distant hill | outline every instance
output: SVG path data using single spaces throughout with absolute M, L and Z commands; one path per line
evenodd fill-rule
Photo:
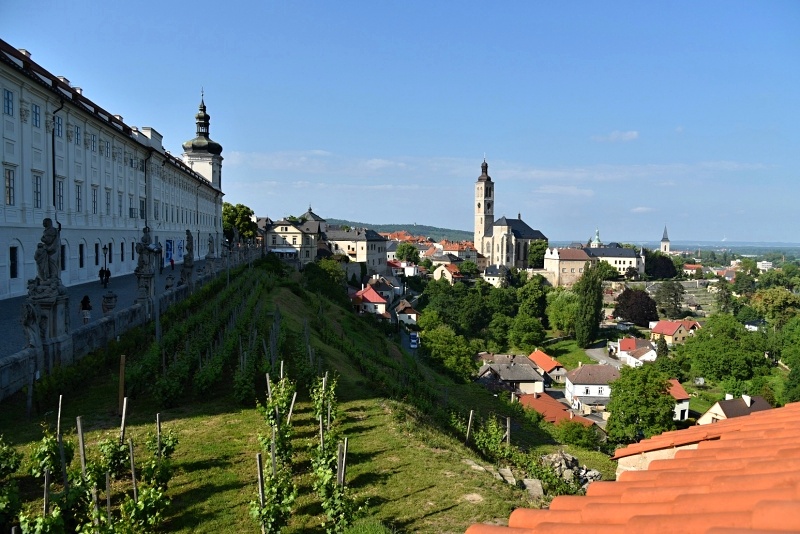
M 449 241 L 472 241 L 473 237 L 472 233 L 467 231 L 441 228 L 423 225 L 418 225 L 414 223 L 404 224 L 373 224 L 336 219 L 326 219 L 327 223 L 333 225 L 344 225 L 352 227 L 361 227 L 368 228 L 380 233 L 389 232 L 406 231 L 410 234 L 416 236 L 423 236 L 437 242 L 445 239 Z

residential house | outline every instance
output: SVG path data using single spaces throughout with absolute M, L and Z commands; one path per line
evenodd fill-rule
M 283 259 L 296 260 L 301 266 L 316 260 L 318 256 L 320 247 L 324 247 L 324 233 L 326 229 L 325 220 L 315 214 L 309 205 L 308 211 L 299 217 L 284 218 L 278 221 L 273 221 L 268 218 L 258 218 L 257 224 L 262 225 L 258 229 L 264 240 L 266 251 L 274 253 Z
M 369 313 L 382 316 L 388 318 L 387 309 L 387 300 L 377 292 L 371 285 L 367 285 L 366 287 L 356 293 L 352 300 L 355 308 L 362 313 Z
M 453 264 L 445 264 L 437 267 L 434 271 L 433 276 L 434 280 L 446 279 L 451 285 L 464 280 L 464 275 L 462 275 L 458 266 Z
M 373 230 L 365 228 L 349 228 L 328 226 L 324 236 L 329 244 L 332 253 L 345 255 L 353 262 L 364 264 L 370 272 L 382 274 L 386 272 L 386 250 L 387 242 L 385 238 Z
M 525 356 L 507 355 L 493 355 L 494 360 L 490 363 L 485 363 L 478 371 L 478 381 L 490 389 L 502 389 L 521 394 L 544 393 L 544 379 L 535 369 L 532 363 Z
M 571 421 L 576 422 L 588 427 L 594 424 L 591 420 L 575 414 L 564 404 L 544 392 L 545 393 L 536 393 L 520 396 L 520 404 L 527 409 L 531 409 L 541 414 L 545 421 L 556 424 L 562 421 Z
M 609 347 L 619 360 L 625 364 L 632 367 L 640 367 L 646 362 L 650 362 L 655 361 L 657 354 L 654 346 L 651 341 L 647 340 L 630 337 L 621 338 L 618 343 L 610 342 Z
M 551 357 L 538 348 L 527 357 L 534 365 L 537 371 L 544 376 L 547 385 L 553 383 L 557 383 L 561 384 L 565 383 L 567 371 L 559 362 Z
M 581 365 L 577 368 L 567 373 L 566 378 L 565 397 L 568 403 L 575 409 L 579 409 L 587 413 L 593 411 L 605 411 L 605 408 L 610 400 L 611 392 L 610 384 L 620 376 L 619 371 L 611 365 Z
M 394 299 L 396 294 L 393 286 L 387 283 L 384 278 L 379 275 L 373 275 L 366 283 L 382 296 L 387 303 L 391 303 Z
M 465 261 L 471 261 L 477 264 L 477 252 L 474 246 L 469 242 L 451 242 L 444 240 L 437 246 L 443 254 L 451 254 Z
M 497 288 L 506 287 L 508 283 L 508 278 L 509 272 L 508 268 L 502 265 L 490 265 L 483 270 L 481 275 L 484 280 L 491 285 Z
M 684 264 L 682 268 L 684 275 L 689 277 L 702 276 L 703 272 L 703 266 L 699 264 Z
M 403 276 L 410 277 L 419 275 L 419 267 L 413 263 L 405 261 L 395 260 L 387 260 L 387 266 L 393 276 Z
M 616 450 L 613 459 L 617 461 L 617 479 L 590 482 L 583 496 L 564 495 L 555 497 L 546 509 L 516 508 L 507 519 L 507 527 L 494 524 L 475 523 L 468 527 L 465 534 L 565 533 L 671 533 L 675 532 L 752 534 L 771 532 L 800 532 L 800 494 L 797 482 L 800 478 L 800 464 L 797 444 L 800 440 L 800 402 L 703 427 L 694 426 L 681 430 L 666 432 Z
M 755 412 L 767 410 L 771 410 L 772 406 L 761 396 L 752 396 L 744 395 L 740 398 L 733 398 L 732 395 L 726 395 L 726 400 L 719 401 L 706 411 L 697 421 L 697 425 L 706 425 L 733 418 L 749 415 Z
M 669 346 L 676 344 L 682 343 L 697 330 L 701 326 L 695 321 L 690 320 L 676 321 L 671 321 L 663 320 L 655 323 L 651 328 L 651 341 L 656 341 L 660 338 L 664 338 Z
M 690 397 L 683 387 L 677 379 L 669 379 L 669 393 L 675 399 L 674 415 L 673 419 L 676 421 L 684 421 L 688 419 L 689 411 L 689 403 Z
M 402 299 L 395 308 L 398 323 L 402 323 L 408 325 L 416 325 L 420 314 L 417 310 L 413 308 L 407 300 Z

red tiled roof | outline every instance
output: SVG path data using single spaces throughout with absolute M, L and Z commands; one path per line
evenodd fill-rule
M 800 532 L 800 427 L 796 423 L 800 416 L 800 402 L 705 426 L 698 426 L 662 434 L 616 451 L 616 459 L 657 451 L 674 453 L 669 457 L 650 461 L 645 470 L 622 472 L 616 481 L 597 481 L 589 485 L 585 496 L 560 496 L 553 499 L 548 510 L 516 509 L 509 517 L 508 527 L 476 524 L 469 527 L 466 534 L 501 534 L 546 533 L 583 534 L 664 533 L 745 534 L 784 532 Z M 674 449 L 682 445 L 696 445 L 696 448 Z
M 386 304 L 386 299 L 381 296 L 371 285 L 367 285 L 364 289 L 361 290 L 356 293 L 356 298 L 358 298 L 365 302 L 373 303 L 378 304 Z
M 628 352 L 636 350 L 638 348 L 648 347 L 652 348 L 652 343 L 648 340 L 630 337 L 624 337 L 619 342 L 619 350 L 621 351 Z
M 670 385 L 669 390 L 670 395 L 677 401 L 689 400 L 690 398 L 689 394 L 685 390 L 677 379 L 670 379 L 669 381 Z
M 530 360 L 545 372 L 549 373 L 558 367 L 562 367 L 560 363 L 539 349 L 538 349 L 527 356 Z
M 571 420 L 587 426 L 592 426 L 592 421 L 580 416 L 575 415 L 568 410 L 567 406 L 555 399 L 546 393 L 537 393 L 533 394 L 523 395 L 519 397 L 521 405 L 534 410 L 541 414 L 545 420 L 552 423 L 556 423 L 565 420 Z
M 587 261 L 591 259 L 586 252 L 581 249 L 567 248 L 558 249 L 559 260 L 576 261 Z
M 656 334 L 660 334 L 668 336 L 673 336 L 684 323 L 681 321 L 670 321 L 662 320 L 657 323 L 652 329 L 652 333 Z

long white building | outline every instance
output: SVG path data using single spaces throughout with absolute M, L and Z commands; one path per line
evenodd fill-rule
M 212 246 L 217 254 L 222 235 L 221 145 L 209 139 L 209 116 L 202 98 L 196 118 L 196 137 L 184 143 L 182 159 L 172 155 L 162 146 L 162 137 L 153 127 L 132 127 L 84 96 L 81 88 L 72 86 L 67 78 L 54 75 L 32 61 L 30 53 L 0 40 L 0 91 L 3 105 L 0 117 L 0 154 L 2 158 L 3 190 L 0 215 L 0 299 L 26 294 L 28 281 L 37 275 L 34 253 L 42 235 L 43 219 L 48 218 L 61 227 L 61 281 L 67 286 L 98 279 L 98 272 L 106 264 L 113 276 L 131 273 L 136 266 L 135 245 L 147 225 L 154 241 L 163 245 L 163 263 L 182 262 L 187 229 L 194 237 L 194 254 L 203 258 Z

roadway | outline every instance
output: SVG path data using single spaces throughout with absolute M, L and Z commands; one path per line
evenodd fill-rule
M 90 323 L 95 322 L 103 317 L 102 308 L 102 296 L 110 290 L 118 296 L 115 310 L 126 308 L 135 303 L 137 288 L 137 280 L 134 274 L 111 276 L 107 289 L 104 289 L 98 278 L 92 281 L 65 287 L 69 298 L 70 329 L 74 330 L 83 326 L 82 314 L 78 307 L 83 296 L 88 295 L 92 306 Z M 27 341 L 21 322 L 22 307 L 27 296 L 20 296 L 0 301 L 0 359 L 7 357 L 18 352 L 26 347 Z M 177 264 L 173 272 L 169 267 L 165 267 L 161 274 L 156 273 L 156 293 L 163 292 L 166 277 L 170 274 L 174 275 L 176 285 L 180 277 L 181 264 Z M 195 260 L 194 269 L 196 278 L 198 269 L 203 269 L 204 260 Z

